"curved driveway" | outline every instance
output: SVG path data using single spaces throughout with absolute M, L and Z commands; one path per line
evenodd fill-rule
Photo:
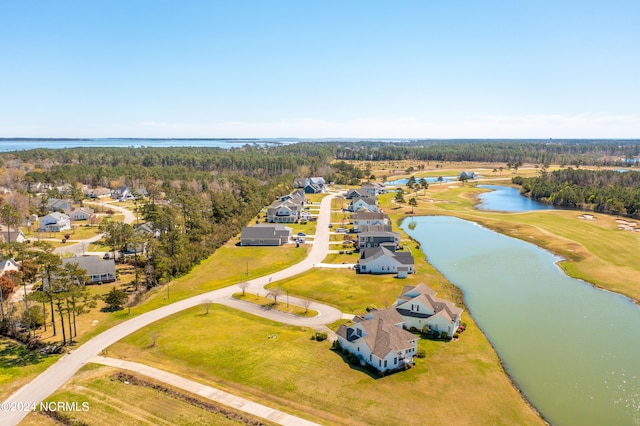
M 50 395 L 67 381 L 85 364 L 107 347 L 139 329 L 165 317 L 200 304 L 207 300 L 225 305 L 260 316 L 288 324 L 315 327 L 319 327 L 336 321 L 342 317 L 342 313 L 337 309 L 318 303 L 312 303 L 309 308 L 318 311 L 318 316 L 310 318 L 302 318 L 272 310 L 264 310 L 256 305 L 234 299 L 230 296 L 238 290 L 234 285 L 179 301 L 158 309 L 145 313 L 113 327 L 93 338 L 73 351 L 67 354 L 29 383 L 10 396 L 5 402 L 10 403 L 39 403 Z M 305 260 L 284 270 L 250 281 L 248 291 L 253 292 L 259 291 L 271 281 L 276 281 L 290 277 L 309 270 L 325 258 L 328 250 L 331 201 L 336 195 L 329 195 L 322 200 L 313 247 Z M 2 412 L 1 425 L 16 425 L 26 416 L 27 412 Z M 299 298 L 289 297 L 290 303 L 300 304 Z

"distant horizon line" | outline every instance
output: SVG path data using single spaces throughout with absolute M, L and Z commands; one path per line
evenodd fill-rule
M 35 141 L 63 141 L 128 140 L 174 140 L 183 141 L 187 140 L 202 141 L 262 141 L 266 140 L 279 141 L 287 140 L 290 141 L 391 141 L 398 142 L 421 141 L 459 141 L 463 140 L 478 141 L 507 141 L 511 140 L 524 141 L 640 141 L 640 137 L 634 138 L 586 138 L 582 137 L 548 138 L 535 138 L 531 137 L 523 138 L 508 138 L 502 137 L 496 138 L 480 137 L 476 138 L 462 137 L 440 138 L 407 138 L 345 137 L 248 137 L 244 138 L 240 137 L 0 137 L 0 142 L 11 142 L 18 141 L 22 142 Z

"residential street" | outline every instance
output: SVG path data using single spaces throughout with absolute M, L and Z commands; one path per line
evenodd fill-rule
M 239 289 L 235 285 L 179 301 L 161 308 L 143 314 L 109 329 L 67 354 L 32 381 L 10 396 L 5 403 L 38 403 L 50 395 L 71 378 L 83 365 L 99 354 L 105 348 L 137 330 L 165 317 L 200 304 L 204 301 L 209 300 L 266 318 L 288 324 L 320 328 L 341 318 L 342 314 L 339 310 L 319 303 L 312 303 L 309 308 L 318 311 L 318 316 L 311 318 L 301 318 L 273 310 L 264 310 L 256 305 L 234 299 L 230 296 Z M 261 291 L 266 284 L 290 277 L 304 272 L 321 263 L 328 251 L 330 218 L 331 214 L 331 201 L 337 194 L 331 194 L 322 200 L 313 246 L 308 256 L 303 261 L 284 270 L 250 281 L 247 291 L 254 292 Z M 2 412 L 2 425 L 16 425 L 26 416 L 27 412 Z M 290 303 L 300 304 L 297 298 L 290 296 Z

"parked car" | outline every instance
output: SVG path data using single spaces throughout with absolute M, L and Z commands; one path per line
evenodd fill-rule
M 106 260 L 111 258 L 110 253 L 106 253 L 103 255 L 103 259 L 105 259 Z
M 333 228 L 333 225 L 331 223 L 327 226 L 330 228 Z
M 303 232 L 298 232 L 297 235 L 300 236 L 305 236 L 307 235 Z

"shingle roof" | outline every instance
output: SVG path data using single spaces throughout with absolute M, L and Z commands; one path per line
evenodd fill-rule
M 83 256 L 68 258 L 62 260 L 63 264 L 73 263 L 78 264 L 79 268 L 86 270 L 88 275 L 115 274 L 115 261 L 112 259 L 102 259 L 98 256 Z

